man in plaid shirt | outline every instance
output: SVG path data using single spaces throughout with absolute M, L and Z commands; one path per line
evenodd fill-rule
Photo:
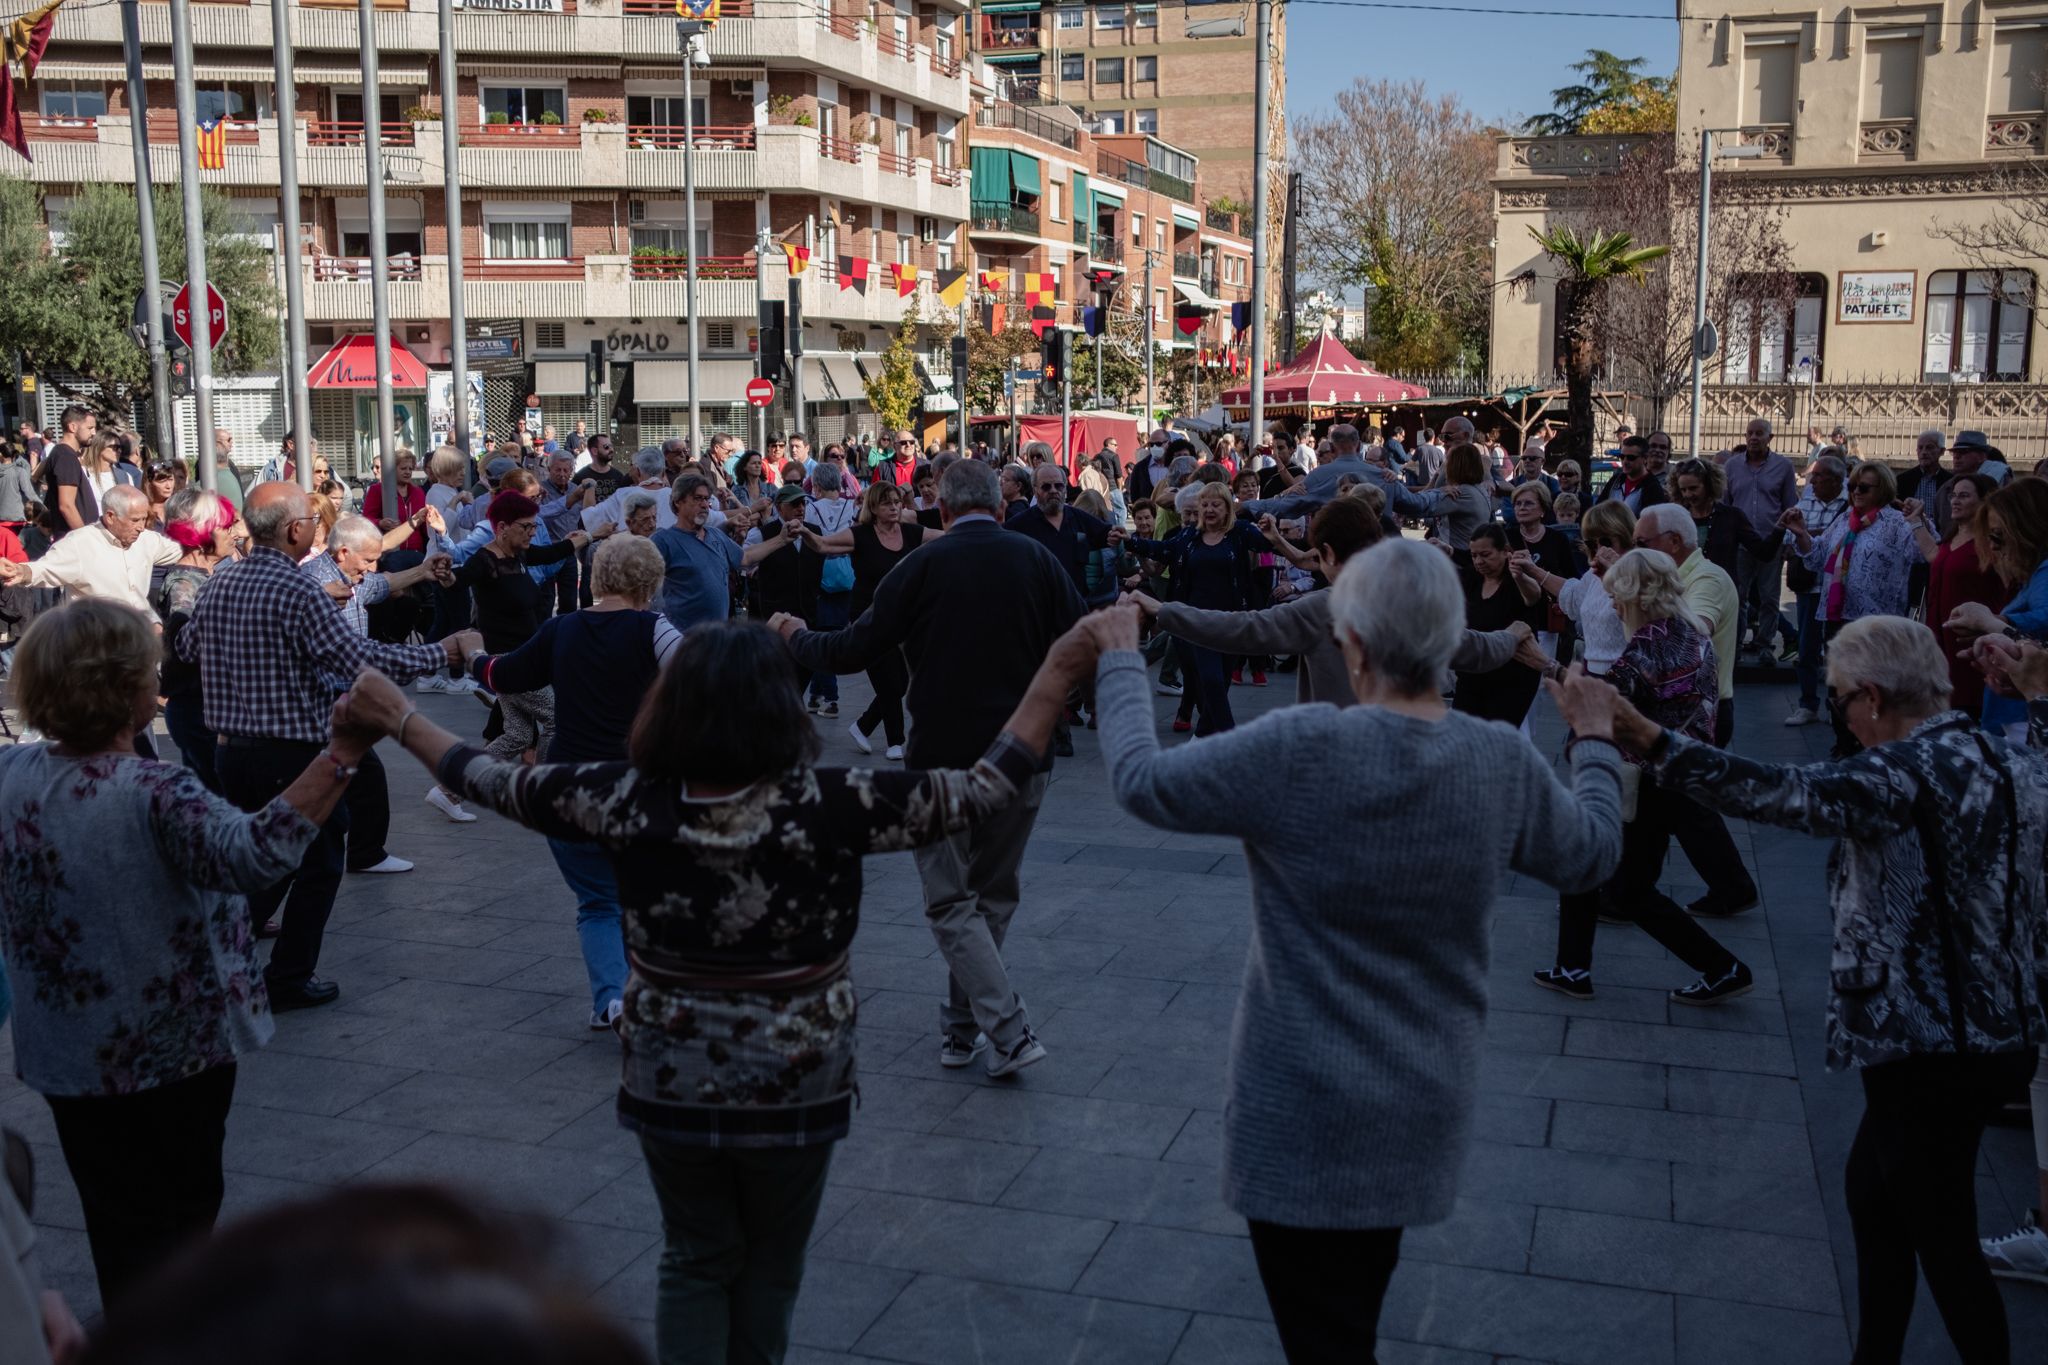
M 355 630 L 326 590 L 300 568 L 318 525 L 305 494 L 294 484 L 273 481 L 253 489 L 243 508 L 253 547 L 244 559 L 222 566 L 208 581 L 175 645 L 179 658 L 199 666 L 206 724 L 220 739 L 217 768 L 226 796 L 248 811 L 258 810 L 285 789 L 327 743 L 333 692 L 326 678 L 351 678 L 370 666 L 403 683 L 445 667 L 461 667 L 465 654 L 483 649 L 476 632 L 460 632 L 435 645 L 389 645 L 369 640 Z M 343 872 L 348 809 L 339 804 L 291 877 L 250 899 L 251 922 L 262 927 L 283 903 L 282 925 L 266 976 L 273 1011 L 331 1003 L 339 987 L 314 975 L 324 930 Z

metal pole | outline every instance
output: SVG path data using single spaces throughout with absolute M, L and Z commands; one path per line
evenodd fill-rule
M 1061 467 L 1069 481 L 1077 478 L 1072 458 L 1071 441 L 1071 410 L 1072 376 L 1070 337 L 1061 337 L 1062 367 L 1062 388 Z
M 1268 166 L 1270 57 L 1272 0 L 1257 0 L 1255 51 L 1255 100 L 1253 214 L 1252 310 L 1253 316 L 1248 447 L 1255 450 L 1264 432 L 1265 368 L 1268 294 L 1267 241 L 1269 218 Z
M 1096 409 L 1101 409 L 1103 405 L 1102 383 L 1103 379 L 1103 349 L 1107 324 L 1106 316 L 1102 316 L 1099 321 L 1104 330 L 1095 337 L 1095 369 L 1093 402 Z M 1102 306 L 1103 314 L 1108 313 L 1106 300 Z
M 969 442 L 970 419 L 969 404 L 969 367 L 957 365 L 954 379 L 954 394 L 958 405 L 957 422 L 959 437 L 958 452 L 964 458 L 972 454 Z M 965 290 L 963 285 L 962 300 L 958 312 L 958 334 L 963 340 L 967 338 L 967 332 L 969 316 Z
M 137 196 L 139 241 L 144 273 L 144 290 L 148 300 L 145 323 L 158 451 L 175 459 L 179 445 L 172 409 L 167 348 L 163 327 L 162 289 L 148 146 L 146 93 L 141 58 L 138 0 L 122 0 L 123 39 Z
M 209 491 L 217 490 L 217 454 L 213 425 L 211 350 L 213 341 L 209 291 L 207 279 L 201 184 L 196 143 L 196 103 L 188 0 L 171 0 L 171 19 L 182 204 L 186 246 L 188 307 L 198 468 L 201 486 Z
M 791 369 L 792 439 L 806 436 L 806 419 L 802 363 L 804 355 L 801 292 L 801 277 L 792 275 L 788 278 L 786 320 Z
M 679 19 L 677 29 L 682 57 L 684 97 L 685 141 L 683 162 L 686 214 L 687 339 L 686 343 L 689 425 L 692 458 L 700 456 L 703 451 L 699 394 L 698 267 L 695 232 L 695 210 L 693 68 L 696 55 L 696 40 L 704 31 L 704 24 Z
M 765 288 L 766 250 L 770 239 L 766 227 L 757 227 L 756 256 L 756 288 L 757 318 L 756 371 L 757 377 L 764 377 L 767 363 L 767 328 L 760 326 L 765 320 L 767 298 Z M 755 408 L 755 438 L 753 450 L 766 452 L 767 408 L 763 406 Z
M 452 9 L 451 0 L 439 0 L 439 73 L 444 166 L 444 213 L 446 221 L 449 309 L 451 332 L 450 359 L 454 404 L 454 445 L 467 458 L 471 456 L 474 437 L 469 421 L 466 319 L 464 299 L 463 213 L 459 177 L 459 128 Z M 601 415 L 600 430 L 608 430 L 609 409 Z
M 1695 297 L 1688 455 L 1697 459 L 1700 453 L 1704 357 L 1702 353 L 1701 339 L 1705 329 L 1708 273 L 1708 241 L 1713 129 L 1703 129 L 1701 133 L 1699 199 L 1697 219 Z M 1588 432 L 1588 454 L 1592 450 L 1591 436 Z
M 388 294 L 388 261 L 384 191 L 379 121 L 380 87 L 374 25 L 374 0 L 358 0 L 360 59 L 365 130 L 364 138 L 376 380 L 377 448 L 381 461 L 384 517 L 397 521 L 402 510 L 397 485 L 391 339 Z
M 1299 325 L 1297 288 L 1298 256 L 1297 224 L 1303 177 L 1299 171 L 1289 173 L 1283 227 L 1282 267 L 1282 326 L 1281 339 L 1284 352 L 1291 358 L 1298 344 Z
M 296 147 L 296 94 L 289 26 L 290 0 L 272 0 L 273 55 L 278 126 L 281 210 L 277 251 L 283 264 L 286 319 L 285 377 L 288 426 L 294 431 L 296 476 L 301 488 L 310 492 L 313 478 L 309 444 L 313 440 L 308 375 L 309 369 L 300 239 L 300 201 Z
M 1144 369 L 1144 392 L 1145 396 L 1144 429 L 1140 433 L 1140 441 L 1149 437 L 1151 429 L 1156 422 L 1156 404 L 1154 388 L 1154 355 L 1155 351 L 1152 278 L 1153 258 L 1151 249 L 1146 247 L 1143 283 L 1143 298 L 1141 312 L 1143 321 Z

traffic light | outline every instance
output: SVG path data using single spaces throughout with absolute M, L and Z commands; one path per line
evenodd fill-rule
M 1066 377 L 1068 362 L 1068 334 L 1065 330 L 1055 327 L 1047 329 L 1041 344 L 1042 378 L 1048 384 L 1062 384 Z
M 785 337 L 784 327 L 785 311 L 783 302 L 763 300 L 758 306 L 760 376 L 772 383 L 778 381 L 783 374 Z

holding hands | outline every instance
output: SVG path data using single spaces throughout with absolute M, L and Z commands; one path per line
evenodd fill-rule
M 786 641 L 793 639 L 794 635 L 805 628 L 805 623 L 799 618 L 789 613 L 778 612 L 772 615 L 766 624 Z
M 1544 685 L 1575 736 L 1610 740 L 1623 748 L 1641 755 L 1655 744 L 1662 730 L 1637 710 L 1611 686 L 1586 672 L 1583 664 L 1574 664 L 1561 682 L 1545 679 Z

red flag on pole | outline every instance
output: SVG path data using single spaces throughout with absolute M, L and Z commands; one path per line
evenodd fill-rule
M 7 65 L 19 67 L 21 80 L 32 79 L 48 45 L 53 30 L 55 12 L 64 0 L 50 0 L 39 9 L 22 15 L 11 24 L 4 35 L 4 55 Z
M 16 84 L 4 71 L 0 71 L 0 141 L 26 159 L 32 161 L 18 107 Z

